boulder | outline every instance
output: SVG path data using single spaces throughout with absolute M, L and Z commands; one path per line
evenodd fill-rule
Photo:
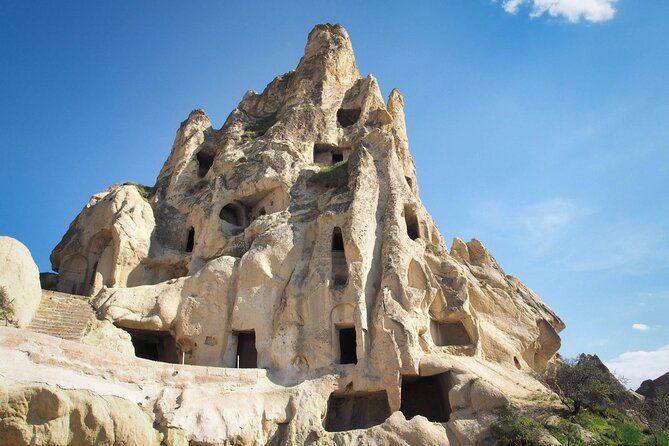
M 18 446 L 41 445 L 63 446 L 72 445 L 136 445 L 157 446 L 161 444 L 161 434 L 153 429 L 152 418 L 135 404 L 124 399 L 112 396 L 103 397 L 84 390 L 64 390 L 47 384 L 22 384 L 0 377 L 0 386 L 3 396 L 0 400 L 0 444 Z
M 39 271 L 27 247 L 17 240 L 9 237 L 0 236 L 0 304 L 1 318 L 19 327 L 26 327 L 32 319 L 40 303 L 42 291 L 40 285 Z

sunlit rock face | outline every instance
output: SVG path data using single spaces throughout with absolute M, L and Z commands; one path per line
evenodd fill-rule
M 507 276 L 481 242 L 454 239 L 450 250 L 420 199 L 416 171 L 406 132 L 403 97 L 396 88 L 384 102 L 376 78 L 359 74 L 349 36 L 340 25 L 318 25 L 310 32 L 304 55 L 295 70 L 275 78 L 262 93 L 248 91 L 218 131 L 203 110 L 194 110 L 180 126 L 170 154 L 152 189 L 129 184 L 113 186 L 90 199 L 50 257 L 59 276 L 58 291 L 93 296 L 100 315 L 130 332 L 138 355 L 156 360 L 202 366 L 265 369 L 272 382 L 283 386 L 306 385 L 317 398 L 279 423 L 291 442 L 344 439 L 350 429 L 382 425 L 367 431 L 379 441 L 418 429 L 428 444 L 468 444 L 485 435 L 485 418 L 476 414 L 541 388 L 525 373 L 551 362 L 559 346 L 563 321 L 518 279 Z M 417 415 L 428 418 L 410 425 L 403 419 Z M 445 423 L 440 430 L 427 421 Z

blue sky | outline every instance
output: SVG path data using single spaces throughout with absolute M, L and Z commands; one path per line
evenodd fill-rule
M 41 270 L 50 270 L 48 255 L 91 195 L 114 183 L 130 181 L 152 184 L 168 154 L 177 127 L 193 108 L 204 107 L 218 128 L 248 89 L 260 91 L 277 75 L 293 69 L 302 54 L 308 32 L 318 22 L 342 23 L 350 33 L 361 72 L 375 74 L 385 95 L 397 86 L 404 93 L 410 144 L 416 160 L 421 197 L 447 239 L 479 237 L 509 274 L 517 275 L 565 319 L 562 354 L 596 353 L 634 382 L 669 371 L 669 82 L 668 2 L 662 0 L 444 0 L 419 3 L 370 1 L 222 2 L 0 2 L 0 133 L 1 165 L 0 234 L 16 237 L 30 248 Z

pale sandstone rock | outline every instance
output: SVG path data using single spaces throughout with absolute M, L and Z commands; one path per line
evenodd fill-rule
M 39 306 L 42 292 L 40 286 L 39 271 L 27 247 L 17 240 L 0 235 L 0 298 L 8 310 L 7 318 L 9 322 L 19 327 L 26 327 L 32 319 Z
M 505 405 L 509 402 L 508 398 L 499 390 L 491 384 L 478 379 L 473 382 L 470 387 L 470 392 L 471 408 L 474 410 L 486 410 L 498 408 Z
M 136 358 L 112 351 L 101 353 L 99 347 L 86 345 L 20 329 L 0 327 L 0 375 L 8 395 L 20 395 L 0 401 L 0 412 L 12 422 L 0 425 L 0 439 L 12 435 L 35 435 L 35 444 L 58 444 L 67 434 L 67 421 L 93 410 L 92 425 L 78 435 L 88 435 L 105 426 L 104 438 L 119 438 L 118 426 L 122 425 L 124 431 L 137 432 L 147 442 L 127 444 L 152 444 L 152 435 L 164 434 L 165 444 L 184 444 L 185 440 L 200 444 L 324 444 L 382 444 L 405 445 L 425 444 L 444 445 L 476 444 L 478 437 L 485 434 L 492 418 L 481 411 L 475 413 L 467 408 L 455 408 L 448 423 L 433 423 L 419 415 L 407 421 L 401 412 L 395 412 L 381 423 L 368 429 L 358 429 L 341 432 L 328 432 L 324 426 L 328 396 L 338 388 L 343 377 L 331 372 L 293 386 L 281 385 L 263 369 L 237 369 L 168 364 Z M 468 382 L 474 377 L 491 382 L 514 401 L 524 400 L 542 389 L 540 384 L 524 373 L 493 365 L 475 357 L 454 357 L 440 366 L 451 367 L 457 381 Z M 34 388 L 44 389 L 59 403 L 45 406 L 54 408 L 48 416 L 38 419 L 26 416 L 32 403 Z M 145 419 L 153 420 L 157 431 L 151 435 Z M 98 444 L 84 436 L 80 444 Z M 111 430 L 108 422 L 120 418 Z M 41 419 L 51 419 L 44 427 Z
M 107 320 L 94 320 L 82 339 L 81 343 L 94 346 L 101 346 L 107 349 L 131 356 L 135 356 L 135 350 L 131 340 L 131 336 L 125 331 L 115 326 Z
M 69 391 L 42 384 L 20 384 L 0 377 L 0 386 L 2 393 L 0 400 L 0 444 L 17 446 L 40 445 L 142 445 L 160 445 L 160 434 L 153 429 L 151 417 L 139 409 L 137 405 L 124 399 L 112 396 L 103 397 L 83 390 Z
M 415 166 L 409 148 L 401 92 L 393 89 L 386 105 L 374 76 L 360 76 L 346 30 L 336 25 L 318 25 L 310 34 L 304 54 L 296 69 L 273 80 L 262 93 L 247 92 L 220 130 L 215 130 L 204 111 L 195 109 L 178 129 L 174 145 L 146 202 L 134 185 L 114 186 L 92 198 L 52 254 L 53 267 L 60 271 L 58 289 L 92 296 L 101 316 L 138 336 L 156 336 L 165 360 L 206 367 L 206 374 L 226 377 L 215 387 L 202 388 L 197 382 L 180 380 L 186 370 L 197 380 L 209 380 L 186 366 L 155 365 L 153 379 L 160 390 L 148 395 L 156 421 L 203 443 L 262 444 L 283 441 L 287 444 L 363 444 L 371 442 L 394 444 L 476 444 L 486 433 L 485 414 L 495 407 L 544 389 L 526 372 L 546 366 L 559 347 L 563 322 L 535 294 L 514 277 L 506 274 L 478 239 L 465 243 L 455 238 L 450 251 L 419 197 Z M 431 423 L 419 413 L 408 422 L 397 411 L 406 403 L 423 407 L 431 398 L 452 410 L 448 423 Z M 239 346 L 255 341 L 257 372 L 236 370 Z M 321 165 L 339 162 L 330 173 L 321 172 Z
M 108 286 L 133 286 L 143 284 L 147 279 L 144 265 L 140 262 L 148 256 L 151 236 L 155 226 L 155 222 L 151 206 L 142 197 L 135 185 L 116 185 L 99 194 L 94 195 L 76 219 L 72 222 L 68 231 L 51 255 L 52 266 L 59 274 L 57 290 L 62 292 L 86 295 L 94 295 L 102 288 Z

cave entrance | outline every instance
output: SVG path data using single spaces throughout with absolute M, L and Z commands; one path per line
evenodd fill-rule
M 418 219 L 415 210 L 409 206 L 405 206 L 404 213 L 408 236 L 413 240 L 419 239 L 420 235 L 420 231 Z
M 185 252 L 189 253 L 193 251 L 195 240 L 195 228 L 191 227 L 188 232 L 185 249 Z
M 401 403 L 400 410 L 404 415 L 407 421 L 418 415 L 422 415 L 432 422 L 447 422 L 449 418 L 451 411 L 448 394 L 453 385 L 453 380 L 449 372 L 427 377 L 415 376 L 402 376 L 401 393 Z
M 135 349 L 135 355 L 139 358 L 168 363 L 179 363 L 178 350 L 176 342 L 172 335 L 166 331 L 157 331 L 137 329 L 124 329 L 130 334 L 132 343 Z
M 223 220 L 232 225 L 238 227 L 244 225 L 244 214 L 241 206 L 235 204 L 229 203 L 222 208 L 219 213 L 219 217 Z
M 346 285 L 348 278 L 348 267 L 345 253 L 343 237 L 341 229 L 342 228 L 336 227 L 333 229 L 331 251 L 331 260 L 332 284 L 337 287 Z
M 339 364 L 357 364 L 356 339 L 356 331 L 354 327 L 337 327 L 339 346 Z
M 473 343 L 468 331 L 461 321 L 447 322 L 442 322 L 431 320 L 430 323 L 430 330 L 434 344 L 438 346 L 465 346 L 470 345 Z
M 356 429 L 365 429 L 382 423 L 391 415 L 386 390 L 373 392 L 332 393 L 328 400 L 327 410 L 324 425 L 326 431 L 331 432 L 338 432 Z
M 198 163 L 198 177 L 203 178 L 211 168 L 213 164 L 214 160 L 214 154 L 205 151 L 201 151 L 196 154 L 196 158 Z
M 245 331 L 243 332 L 236 332 L 237 342 L 236 365 L 237 368 L 257 368 L 257 353 L 255 341 L 255 331 Z
M 315 164 L 324 165 L 333 165 L 344 160 L 348 159 L 351 151 L 351 147 L 337 147 L 339 146 L 323 143 L 314 143 L 313 158 Z
M 342 108 L 337 111 L 337 120 L 339 124 L 343 127 L 348 127 L 356 123 L 359 119 L 361 112 L 361 108 L 356 108 L 348 109 Z

